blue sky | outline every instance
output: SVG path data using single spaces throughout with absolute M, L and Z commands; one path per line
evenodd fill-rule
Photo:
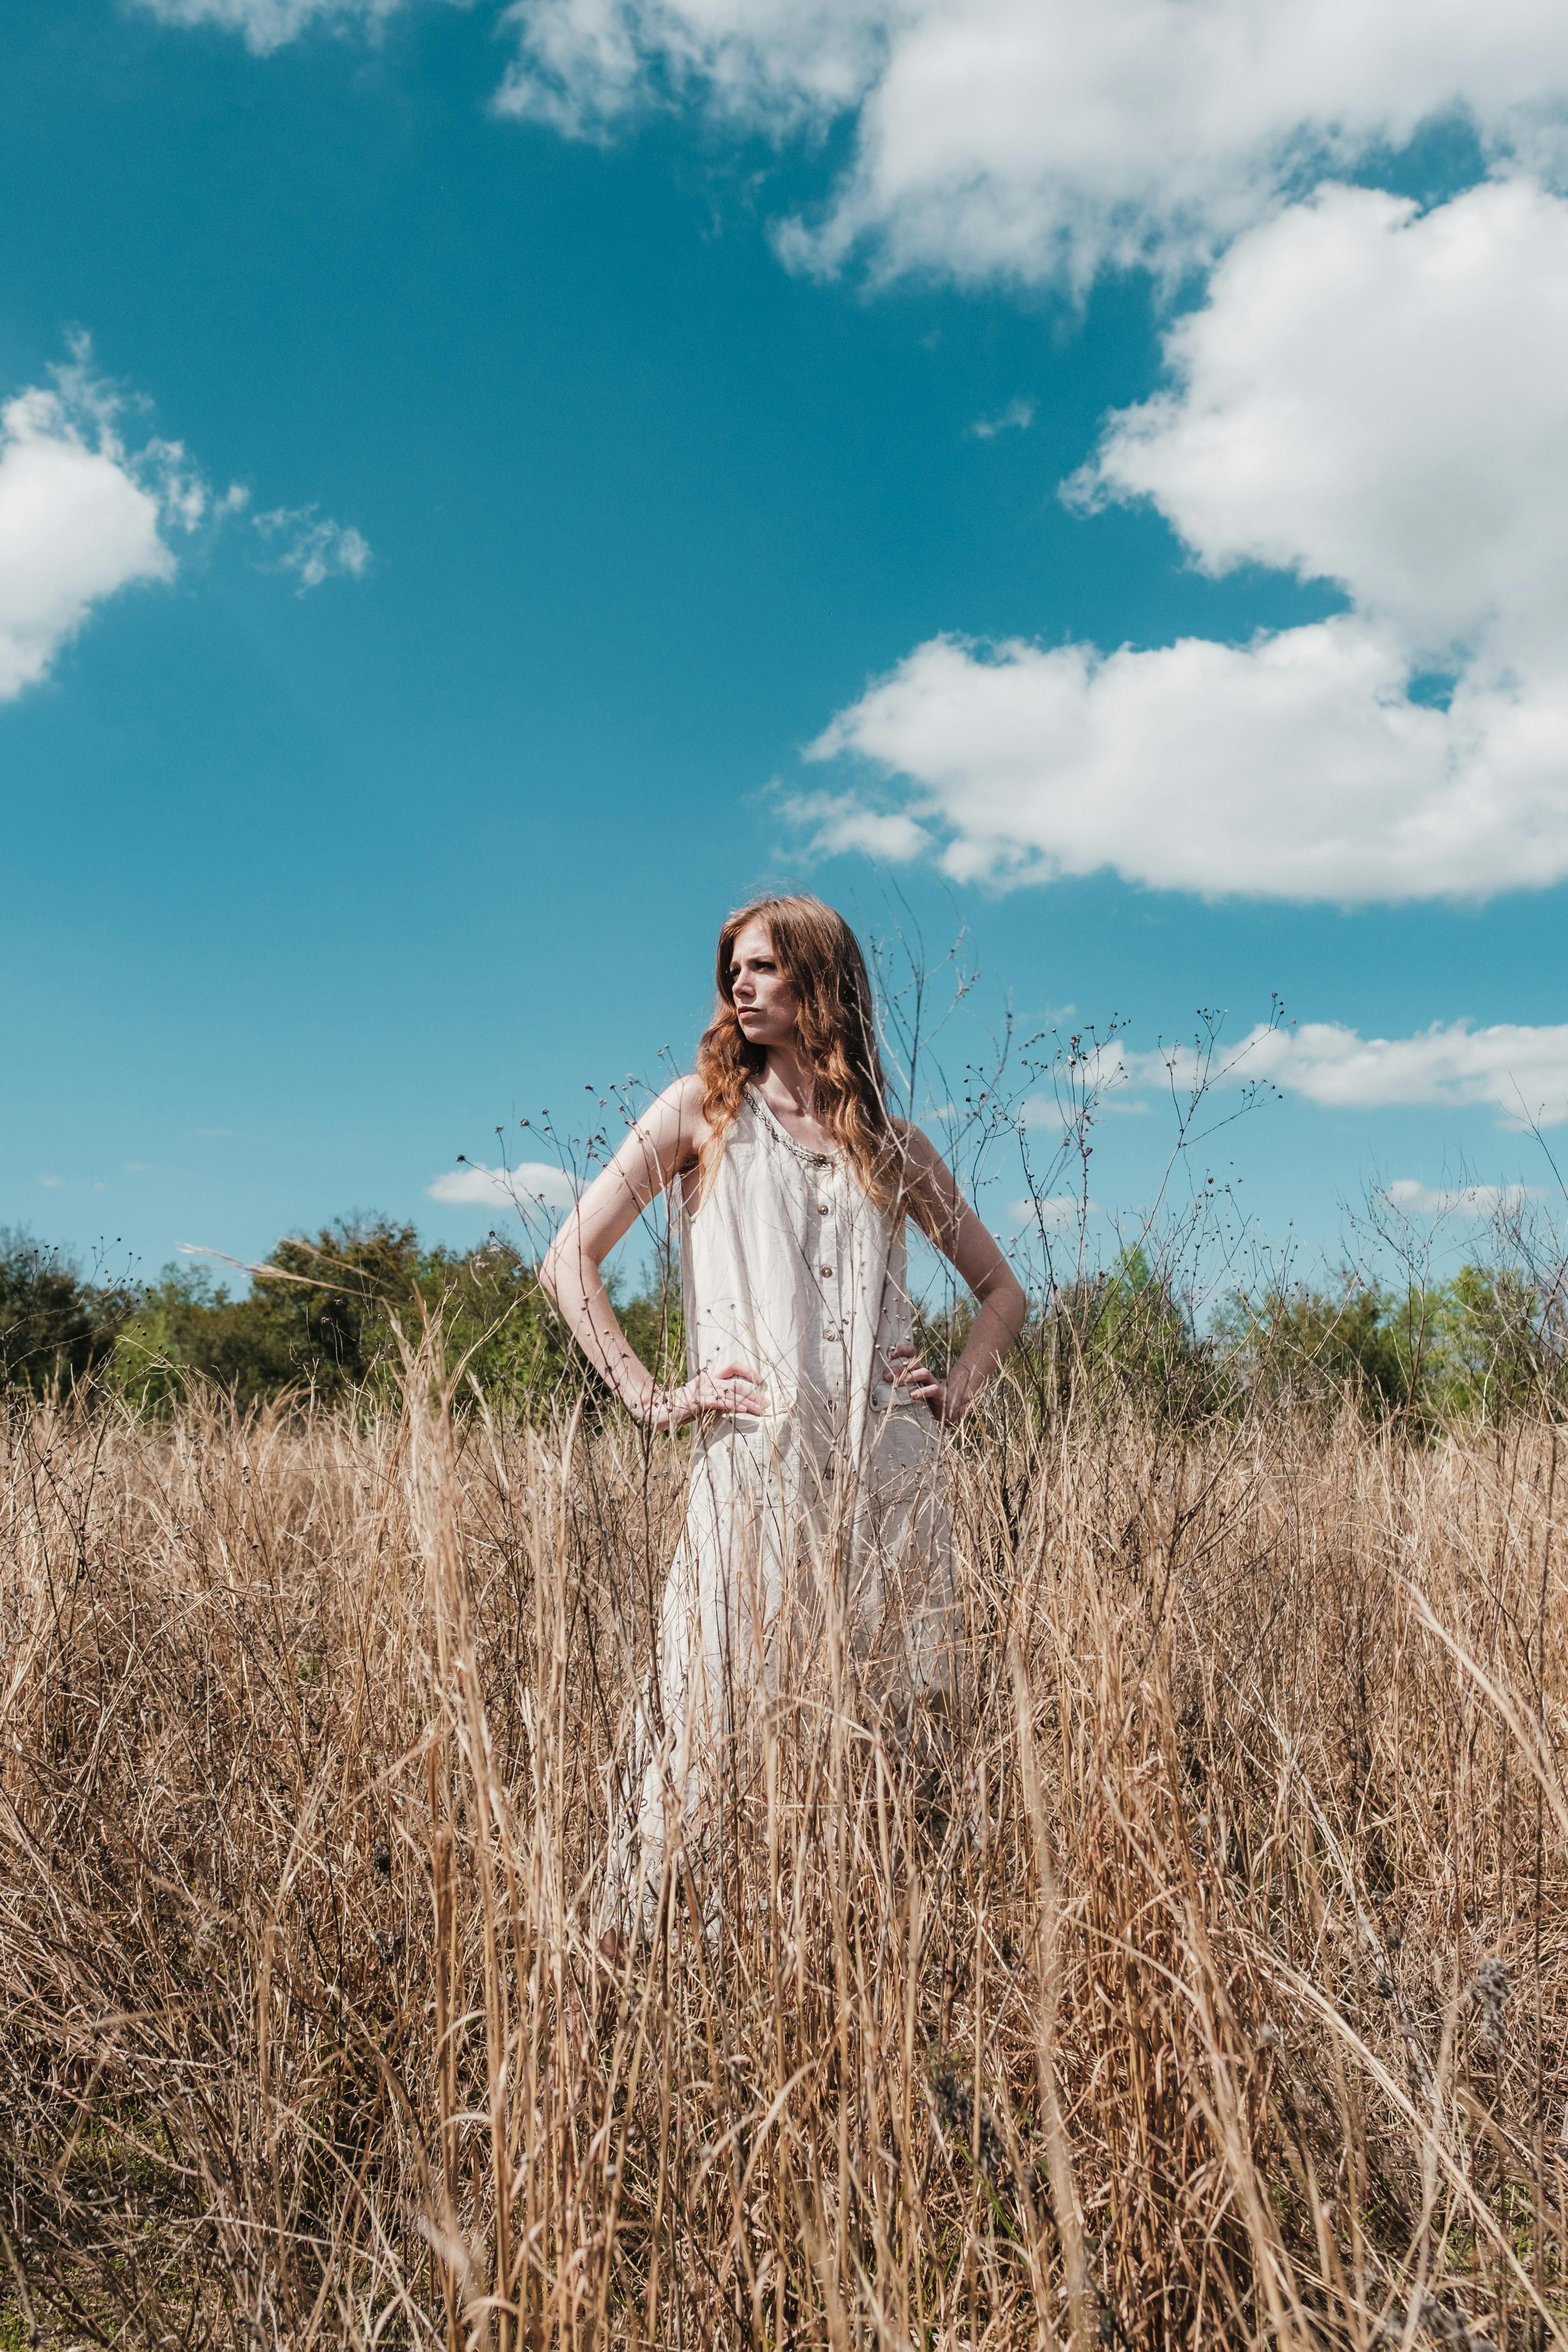
M 384 1209 L 458 1244 L 479 1239 L 496 1207 L 430 1197 L 458 1160 L 531 1156 L 522 1115 L 582 1125 L 605 1082 L 688 1058 L 706 1011 L 717 919 L 757 887 L 803 881 L 878 930 L 903 919 L 937 949 L 963 923 L 981 978 L 945 1048 L 956 1071 L 1010 1003 L 1020 1029 L 1127 1020 L 1118 1086 L 1094 1165 L 1096 1201 L 1129 1212 L 1150 1195 L 1168 1138 L 1154 1050 L 1216 1006 L 1239 1043 L 1282 997 L 1289 1021 L 1246 1064 L 1279 1090 L 1210 1151 L 1267 1236 L 1335 1252 L 1342 1202 L 1393 1182 L 1419 1223 L 1445 1187 L 1552 1181 L 1520 1116 L 1568 1117 L 1568 1004 L 1560 944 L 1568 856 L 1568 677 L 1558 551 L 1568 510 L 1568 206 L 1560 196 L 1563 57 L 1549 11 L 1513 0 L 1487 22 L 1376 0 L 1376 42 L 1338 38 L 1339 0 L 1274 8 L 1270 47 L 1242 37 L 1252 0 L 1189 8 L 1116 0 L 1069 60 L 1056 0 L 784 7 L 781 0 L 530 0 L 519 10 L 437 0 L 12 0 L 0 23 L 0 766 L 7 850 L 0 1221 L 150 1272 L 190 1239 L 248 1256 L 341 1211 Z

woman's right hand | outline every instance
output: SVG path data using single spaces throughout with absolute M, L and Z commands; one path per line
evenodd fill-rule
M 703 1371 L 676 1390 L 654 1393 L 643 1416 L 655 1430 L 674 1430 L 707 1414 L 754 1418 L 765 1412 L 765 1392 L 759 1379 L 745 1366 L 731 1362 L 713 1371 Z

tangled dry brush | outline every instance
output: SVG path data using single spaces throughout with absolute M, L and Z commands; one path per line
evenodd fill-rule
M 1113 1403 L 1047 1429 L 1005 1400 L 952 1451 L 967 1658 L 956 1738 L 923 1759 L 879 1737 L 831 1683 L 782 1695 L 729 1776 L 712 1864 L 724 1886 L 718 1916 L 676 1896 L 654 1947 L 606 1966 L 594 1942 L 615 1777 L 681 1500 L 680 1448 L 616 1426 L 509 1432 L 451 1418 L 417 1381 L 401 1418 L 235 1416 L 195 1402 L 160 1428 L 99 1411 L 39 1410 L 10 1424 L 1 1469 L 4 1737 L 0 1755 L 0 2342 L 280 2345 L 1192 2346 L 1555 2343 L 1568 2334 L 1564 1888 L 1563 1441 L 1541 1422 L 1447 1442 L 1279 1414 L 1179 1436 Z

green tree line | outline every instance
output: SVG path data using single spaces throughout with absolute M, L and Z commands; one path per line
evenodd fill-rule
M 16 1232 L 0 1229 L 0 1386 L 38 1396 L 89 1382 L 145 1412 L 163 1411 L 194 1385 L 212 1385 L 245 1408 L 285 1395 L 329 1403 L 394 1393 L 403 1362 L 400 1339 L 416 1339 L 429 1317 L 441 1325 L 448 1367 L 464 1374 L 465 1391 L 513 1416 L 538 1410 L 584 1373 L 578 1355 L 540 1284 L 535 1264 L 511 1244 L 493 1237 L 468 1254 L 422 1244 L 415 1226 L 375 1217 L 338 1221 L 314 1236 L 279 1241 L 245 1294 L 203 1268 L 169 1265 L 156 1280 L 141 1286 L 92 1282 L 62 1254 Z M 683 1354 L 679 1311 L 666 1286 L 616 1301 L 634 1347 L 662 1375 Z
M 1568 1415 L 1568 1328 L 1562 1276 L 1548 1280 L 1511 1265 L 1466 1265 L 1447 1283 L 1385 1286 L 1346 1270 L 1333 1283 L 1233 1291 L 1201 1320 L 1175 1282 L 1140 1247 L 1124 1252 L 1112 1266 L 1058 1287 L 1033 1316 L 1014 1361 L 1016 1377 L 1044 1413 L 1066 1411 L 1075 1399 L 1124 1400 L 1183 1422 L 1231 1412 L 1260 1398 L 1331 1414 L 1350 1404 L 1373 1422 L 1398 1417 L 1433 1430 L 1456 1422 L 1499 1421 L 1523 1411 Z M 963 1347 L 970 1313 L 961 1305 L 945 1316 L 917 1315 L 917 1340 L 941 1368 Z
M 244 1409 L 284 1396 L 328 1403 L 393 1396 L 402 1364 L 399 1333 L 411 1339 L 433 1318 L 467 1394 L 513 1418 L 541 1412 L 578 1387 L 600 1393 L 542 1290 L 533 1261 L 497 1236 L 468 1254 L 422 1244 L 414 1225 L 363 1217 L 279 1242 L 245 1293 L 202 1269 L 173 1265 L 144 1285 L 92 1280 L 63 1254 L 13 1230 L 0 1229 L 0 1390 L 36 1397 L 89 1386 L 147 1413 L 164 1411 L 195 1385 L 220 1390 Z M 1076 1394 L 1119 1394 L 1181 1418 L 1230 1410 L 1260 1392 L 1332 1412 L 1350 1402 L 1372 1420 L 1405 1415 L 1434 1426 L 1531 1411 L 1568 1412 L 1568 1339 L 1559 1286 L 1512 1265 L 1467 1265 L 1447 1283 L 1386 1287 L 1346 1274 L 1336 1283 L 1233 1294 L 1202 1326 L 1173 1283 L 1135 1248 L 1107 1270 L 1058 1289 L 1037 1311 L 1015 1363 L 1019 1381 L 1046 1412 L 1063 1410 Z M 661 1378 L 676 1374 L 685 1353 L 678 1296 L 668 1280 L 616 1298 L 632 1346 Z M 963 1346 L 969 1316 L 962 1309 L 917 1316 L 918 1343 L 941 1367 Z

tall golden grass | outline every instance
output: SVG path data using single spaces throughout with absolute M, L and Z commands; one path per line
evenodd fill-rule
M 1195 2346 L 1554 2343 L 1564 2337 L 1564 1666 L 1561 1438 L 1535 1422 L 1441 1443 L 1279 1412 L 1180 1436 L 1114 1399 L 1042 1432 L 1004 1399 L 950 1449 L 965 1658 L 956 1737 L 922 1759 L 891 1748 L 832 1686 L 783 1692 L 722 1790 L 709 1859 L 722 1901 L 669 1905 L 667 1933 L 612 1964 L 595 1950 L 615 1783 L 681 1504 L 682 1449 L 619 1426 L 511 1432 L 451 1417 L 424 1371 L 401 1417 L 235 1415 L 195 1399 L 163 1427 L 61 1406 L 12 1420 L 0 1463 L 0 2340 L 243 2346 Z

